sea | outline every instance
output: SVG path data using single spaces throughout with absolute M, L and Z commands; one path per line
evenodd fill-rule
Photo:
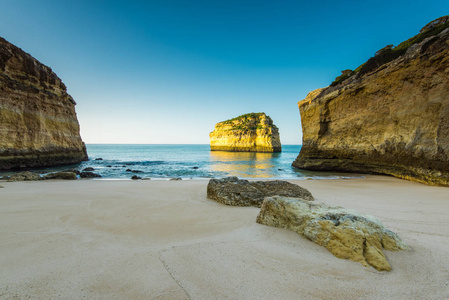
M 168 180 L 172 178 L 180 178 L 184 180 L 193 180 L 215 178 L 221 178 L 231 176 L 248 179 L 258 178 L 275 179 L 330 179 L 349 178 L 347 174 L 307 171 L 298 169 L 290 166 L 301 150 L 301 145 L 283 145 L 280 153 L 229 152 L 221 151 L 210 151 L 209 144 L 199 145 L 181 145 L 105 144 L 86 144 L 89 160 L 81 163 L 72 165 L 39 169 L 35 171 L 44 174 L 71 169 L 83 170 L 87 168 L 93 168 L 93 172 L 102 176 L 96 180 L 119 179 L 130 180 L 133 175 L 154 180 Z

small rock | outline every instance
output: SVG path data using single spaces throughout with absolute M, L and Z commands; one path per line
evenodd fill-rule
M 98 160 L 103 160 L 103 158 L 96 158 L 95 160 L 100 161 Z
M 4 188 L 5 187 L 0 185 L 0 188 Z
M 75 180 L 77 179 L 77 174 L 73 172 L 55 172 L 57 173 L 52 173 L 48 174 L 43 177 L 44 180 L 53 179 L 73 180 Z
M 199 169 L 199 167 L 195 167 L 197 166 L 193 167 L 191 168 L 193 169 Z
M 142 179 L 142 178 L 136 175 L 134 175 L 130 178 L 133 180 L 135 180 Z
M 131 169 L 127 169 L 124 171 L 128 172 L 132 172 L 132 170 Z
M 96 170 L 95 169 L 91 167 L 88 167 L 82 170 L 84 172 L 88 172 Z
M 133 170 L 130 172 L 135 173 L 143 173 L 143 171 L 137 170 Z
M 142 180 L 151 180 L 151 178 L 145 177 L 147 178 L 142 178 Z
M 127 165 L 122 165 L 122 167 L 127 167 Z
M 101 175 L 91 172 L 81 172 L 80 175 L 81 178 L 95 178 L 102 177 Z
M 279 168 L 278 171 L 282 171 L 284 170 Z
M 178 177 L 174 178 L 171 178 L 170 181 L 175 181 L 182 180 L 182 178 Z
M 25 171 L 25 172 L 16 173 L 16 174 L 10 176 L 8 179 L 9 182 L 20 181 L 35 181 L 40 180 L 42 179 L 40 175 L 29 171 Z
M 74 173 L 78 175 L 80 175 L 81 172 L 79 170 L 75 169 L 68 169 L 70 170 L 65 170 L 62 172 L 70 172 Z
M 105 167 L 112 167 L 112 165 L 108 165 Z

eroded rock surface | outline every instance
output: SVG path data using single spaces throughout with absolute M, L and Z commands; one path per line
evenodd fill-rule
M 229 178 L 217 179 L 211 179 L 208 184 L 207 189 L 207 197 L 223 204 L 234 206 L 250 206 L 261 207 L 263 201 L 265 197 L 277 195 L 289 197 L 300 197 L 308 201 L 313 201 L 314 199 L 311 193 L 306 189 L 294 184 L 284 181 L 274 180 L 276 181 L 251 181 L 238 179 L 237 177 L 227 177 Z
M 225 151 L 248 152 L 281 152 L 281 145 L 278 128 L 273 123 L 272 119 L 264 113 L 250 113 L 225 121 L 216 124 L 214 131 L 210 133 L 210 146 L 212 151 Z
M 302 150 L 292 166 L 304 169 L 322 171 L 336 171 L 386 174 L 430 184 L 449 185 L 449 17 L 443 17 L 426 25 L 419 34 L 395 47 L 390 45 L 380 50 L 369 60 L 354 71 L 346 70 L 328 87 L 310 92 L 306 99 L 298 103 L 301 116 L 303 135 Z
M 87 158 L 86 148 L 80 137 L 79 126 L 75 111 L 75 101 L 67 92 L 66 87 L 58 76 L 48 67 L 42 64 L 30 55 L 0 37 L 0 170 L 15 169 L 34 167 L 51 166 L 81 162 Z
M 392 269 L 381 249 L 393 251 L 404 250 L 408 249 L 407 245 L 400 239 L 398 235 L 385 228 L 379 221 L 370 216 L 365 216 L 351 210 L 347 210 L 341 207 L 330 207 L 324 204 L 306 201 L 302 199 L 276 196 L 265 198 L 257 219 L 257 223 L 277 227 L 287 228 L 296 232 L 314 242 L 326 248 L 338 258 L 349 259 L 367 266 L 371 265 L 379 271 L 388 271 Z

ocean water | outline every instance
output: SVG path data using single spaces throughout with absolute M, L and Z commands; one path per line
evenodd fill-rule
M 218 178 L 230 176 L 236 176 L 240 178 L 301 179 L 343 178 L 348 176 L 344 174 L 303 171 L 290 166 L 301 150 L 301 145 L 282 145 L 282 153 L 259 153 L 237 152 L 211 151 L 209 145 L 140 145 L 118 144 L 86 144 L 89 160 L 75 165 L 39 169 L 38 172 L 45 173 L 60 171 L 75 168 L 81 171 L 88 167 L 95 168 L 93 172 L 101 175 L 103 179 L 129 179 L 134 175 L 144 178 L 159 179 L 166 179 L 177 177 L 184 179 L 195 179 Z

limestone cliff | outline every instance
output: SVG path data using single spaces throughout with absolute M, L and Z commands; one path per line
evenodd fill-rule
M 0 37 L 0 170 L 59 165 L 79 162 L 87 158 L 86 148 L 79 135 L 79 125 L 75 111 L 75 102 L 67 92 L 66 87 L 53 71 L 19 48 Z
M 250 113 L 225 121 L 216 124 L 214 131 L 210 133 L 210 146 L 212 151 L 216 150 L 221 151 L 254 152 L 281 152 L 281 146 L 278 129 L 273 123 L 270 117 L 263 113 Z
M 386 174 L 430 184 L 449 185 L 449 17 L 444 17 L 427 24 L 419 34 L 395 47 L 390 45 L 378 51 L 375 56 L 354 71 L 346 70 L 328 87 L 311 92 L 304 100 L 298 103 L 300 112 L 303 131 L 303 145 L 300 153 L 292 166 L 310 170 L 358 172 Z

